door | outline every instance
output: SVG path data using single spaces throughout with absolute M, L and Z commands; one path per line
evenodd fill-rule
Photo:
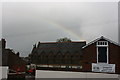
M 107 47 L 98 47 L 98 62 L 105 63 L 107 63 Z

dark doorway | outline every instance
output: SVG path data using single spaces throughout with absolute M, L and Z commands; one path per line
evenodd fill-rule
M 98 62 L 107 63 L 107 47 L 98 47 Z

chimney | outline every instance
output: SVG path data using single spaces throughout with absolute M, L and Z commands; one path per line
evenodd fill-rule
M 18 52 L 16 54 L 19 58 L 20 53 Z
M 40 45 L 40 42 L 38 42 L 37 49 Z
M 6 47 L 6 43 L 5 39 L 2 38 L 1 40 L 2 42 L 2 49 L 5 49 Z

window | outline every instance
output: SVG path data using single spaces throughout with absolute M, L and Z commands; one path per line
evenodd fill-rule
M 108 63 L 108 42 L 106 41 L 98 41 L 97 44 L 97 63 Z
M 97 46 L 108 46 L 108 42 L 106 41 L 98 41 L 97 44 Z

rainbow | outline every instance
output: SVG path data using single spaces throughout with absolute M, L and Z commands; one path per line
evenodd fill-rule
M 54 21 L 46 19 L 43 19 L 43 21 L 44 21 L 48 24 L 63 31 L 73 37 L 80 41 L 86 41 L 84 40 L 80 37 L 81 36 L 77 34 L 73 31 L 68 28 L 67 28 L 64 26 Z

